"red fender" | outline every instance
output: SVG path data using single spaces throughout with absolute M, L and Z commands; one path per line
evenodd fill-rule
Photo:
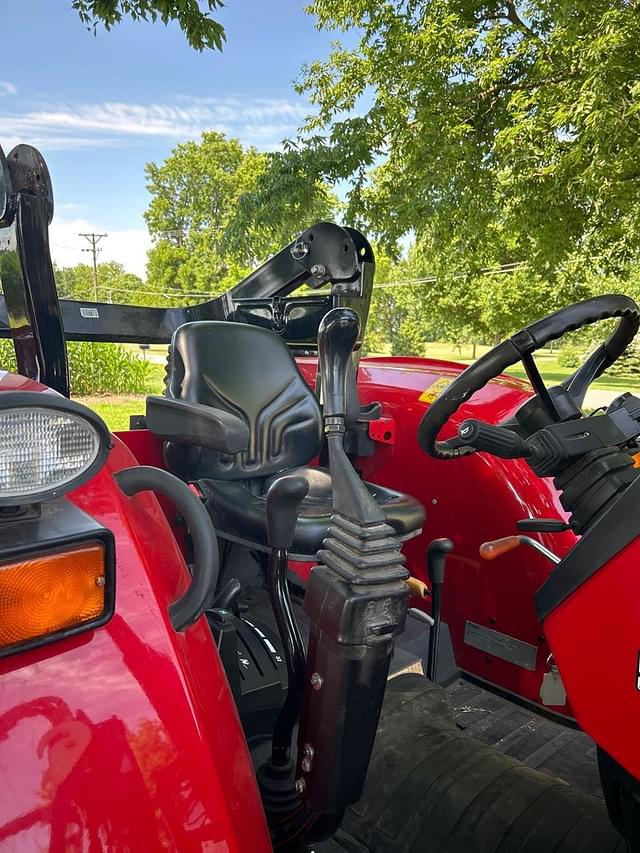
M 3 849 L 21 851 L 141 851 L 167 849 L 227 853 L 267 853 L 271 846 L 247 746 L 212 636 L 204 617 L 181 635 L 169 623 L 167 607 L 189 583 L 186 566 L 158 501 L 148 492 L 129 499 L 116 486 L 112 474 L 137 462 L 129 450 L 116 438 L 106 466 L 96 477 L 69 495 L 76 504 L 115 534 L 117 567 L 116 616 L 103 628 L 0 661 L 0 769 L 3 779 L 0 803 L 0 843 Z M 30 381 L 4 375 L 0 379 L 0 390 L 47 390 Z

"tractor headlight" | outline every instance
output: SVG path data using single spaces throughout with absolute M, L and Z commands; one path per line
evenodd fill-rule
M 110 447 L 109 431 L 101 418 L 83 406 L 53 394 L 29 392 L 0 392 L 0 507 L 43 502 L 63 495 L 94 475 L 103 465 Z

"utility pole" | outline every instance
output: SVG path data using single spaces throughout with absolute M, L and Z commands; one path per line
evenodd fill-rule
M 77 235 L 86 238 L 91 245 L 91 248 L 82 249 L 82 251 L 91 252 L 93 257 L 94 285 L 95 301 L 98 302 L 98 285 L 97 262 L 97 255 L 101 250 L 97 248 L 97 245 L 101 239 L 108 236 L 107 234 L 85 233 L 81 233 Z

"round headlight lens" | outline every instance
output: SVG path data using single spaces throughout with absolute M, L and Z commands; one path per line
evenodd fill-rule
M 0 504 L 27 502 L 33 500 L 55 497 L 58 492 L 67 491 L 69 487 L 94 465 L 103 446 L 100 434 L 90 421 L 74 413 L 51 408 L 34 406 L 26 408 L 12 408 L 0 410 Z

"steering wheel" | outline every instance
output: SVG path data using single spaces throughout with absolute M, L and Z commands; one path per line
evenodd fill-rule
M 563 419 L 563 412 L 559 407 L 558 389 L 564 389 L 575 404 L 573 416 L 579 415 L 588 386 L 619 358 L 634 338 L 640 326 L 640 310 L 632 299 L 623 295 L 613 294 L 595 297 L 572 305 L 538 320 L 496 346 L 461 373 L 430 406 L 421 420 L 418 431 L 418 440 L 422 449 L 435 458 L 444 459 L 458 458 L 475 452 L 474 447 L 460 446 L 459 438 L 453 442 L 436 440 L 441 429 L 470 397 L 510 366 L 521 360 L 538 399 L 552 423 Z M 533 353 L 550 342 L 587 325 L 611 318 L 620 318 L 618 325 L 608 339 L 595 350 L 573 374 L 551 391 L 546 387 L 533 358 Z

